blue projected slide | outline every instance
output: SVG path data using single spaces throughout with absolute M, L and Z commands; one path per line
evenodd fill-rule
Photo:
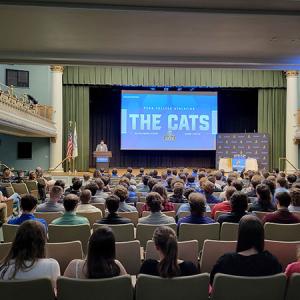
M 130 91 L 122 90 L 121 117 L 121 150 L 216 150 L 217 119 L 217 92 L 194 92 Z

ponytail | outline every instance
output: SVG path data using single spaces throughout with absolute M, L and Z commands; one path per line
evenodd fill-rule
M 181 273 L 178 263 L 178 248 L 176 234 L 172 229 L 168 227 L 164 226 L 157 228 L 154 234 L 154 241 L 156 246 L 160 249 L 164 256 L 164 258 L 159 262 L 158 269 L 159 274 L 161 277 L 168 278 L 179 276 Z

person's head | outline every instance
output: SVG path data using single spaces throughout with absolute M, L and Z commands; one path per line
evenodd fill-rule
M 91 198 L 92 194 L 91 196 L 91 191 L 89 189 L 85 189 L 81 192 L 80 196 L 80 200 L 81 204 L 86 204 L 90 203 Z
M 29 174 L 29 180 L 36 180 L 36 175 L 35 171 L 30 171 Z
M 295 206 L 299 207 L 300 205 L 300 189 L 298 188 L 293 188 L 290 190 L 291 202 L 293 206 Z
M 226 190 L 225 195 L 225 199 L 228 201 L 230 201 L 232 195 L 237 191 L 235 187 L 231 186 L 229 186 Z
M 90 174 L 88 173 L 84 173 L 83 175 L 84 181 L 89 181 L 90 179 Z
M 118 174 L 118 170 L 114 168 L 112 171 L 112 175 L 116 176 Z
M 264 179 L 267 179 L 270 175 L 270 173 L 266 171 L 262 173 Z
M 180 182 L 176 182 L 174 185 L 174 196 L 178 197 L 182 197 L 183 196 L 184 188 L 183 184 Z
M 7 255 L 1 262 L 0 267 L 1 279 L 4 279 L 4 276 L 7 271 L 8 267 L 12 260 L 14 261 L 14 268 L 12 274 L 10 275 L 10 279 L 13 279 L 19 270 L 27 270 L 33 267 L 33 266 L 37 261 L 39 259 L 45 258 L 45 252 L 46 234 L 44 226 L 40 222 L 31 220 L 30 221 L 26 221 L 21 224 L 18 229 L 16 235 L 9 251 Z
M 272 198 L 271 197 L 271 193 L 269 187 L 265 184 L 258 184 L 256 188 L 256 192 L 258 199 L 259 202 L 261 203 L 262 207 L 267 208 L 270 206 Z
M 101 176 L 104 172 L 105 174 L 105 169 L 104 168 L 100 168 L 100 170 Z
M 88 250 L 86 264 L 86 277 L 89 279 L 106 278 L 118 276 L 120 274 L 120 270 L 119 266 L 115 262 L 116 253 L 115 246 L 115 238 L 113 232 L 108 226 L 104 226 L 94 231 L 89 240 L 88 246 Z
M 122 185 L 126 187 L 127 189 L 129 187 L 130 183 L 130 179 L 124 176 L 121 178 L 120 177 L 119 184 L 120 185 Z
M 287 180 L 290 185 L 292 185 L 295 181 L 296 183 L 297 177 L 295 174 L 290 174 L 287 176 Z
M 22 196 L 20 203 L 20 207 L 24 214 L 25 213 L 32 213 L 35 209 L 37 205 L 37 199 L 33 196 L 29 194 Z
M 148 185 L 148 182 L 150 177 L 147 175 L 143 175 L 142 177 L 142 181 L 144 185 Z
M 212 182 L 214 185 L 216 182 L 216 177 L 214 175 L 210 175 L 207 177 L 208 181 Z
M 199 182 L 202 178 L 206 178 L 206 172 L 200 171 L 198 174 L 198 178 Z
M 178 172 L 177 169 L 173 169 L 172 171 L 172 175 L 175 176 L 177 176 Z
M 56 201 L 60 200 L 63 194 L 63 189 L 59 186 L 54 185 L 51 189 L 50 192 L 50 197 L 51 201 L 58 202 Z
M 105 140 L 101 139 L 100 144 L 103 145 L 104 145 L 104 141 Z
M 254 175 L 251 179 L 251 184 L 254 189 L 256 189 L 257 185 L 258 185 L 260 184 L 262 180 L 261 176 L 257 175 Z
M 280 177 L 285 178 L 286 176 L 285 172 L 281 171 L 280 171 L 278 175 Z
M 274 181 L 267 179 L 265 181 L 264 179 L 262 183 L 268 186 L 270 190 L 272 196 L 273 195 L 275 194 L 276 186 L 275 181 Z
M 237 243 L 236 252 L 242 252 L 250 249 L 254 249 L 258 252 L 262 252 L 264 249 L 264 229 L 262 223 L 256 216 L 252 215 L 246 215 L 241 218 L 241 219 L 239 223 L 238 235 L 238 239 Z
M 190 207 L 191 215 L 199 216 L 203 216 L 206 210 L 206 200 L 204 195 L 200 193 L 191 193 L 189 196 L 188 200 Z
M 54 186 L 60 186 L 64 191 L 65 187 L 65 182 L 62 180 L 56 180 L 54 184 Z
M 140 168 L 140 169 L 139 171 L 142 176 L 144 173 L 144 168 Z
M 93 178 L 100 178 L 101 176 L 101 172 L 100 171 L 96 169 L 93 174 Z
M 82 185 L 82 181 L 80 180 L 75 180 L 72 185 L 72 189 L 76 191 L 79 191 Z
M 106 207 L 108 210 L 110 214 L 115 213 L 118 211 L 120 202 L 120 198 L 116 195 L 112 194 L 114 195 L 111 195 L 107 198 L 105 204 L 106 202 Z
M 63 200 L 63 205 L 64 207 L 66 212 L 71 212 L 75 211 L 78 205 L 79 201 L 79 197 L 74 194 L 69 194 L 65 196 Z
M 132 174 L 133 170 L 131 167 L 128 167 L 127 169 L 127 173 L 128 173 Z
M 194 183 L 195 181 L 195 177 L 191 175 L 190 174 L 187 178 L 187 182 L 190 183 Z
M 3 177 L 5 178 L 10 177 L 11 173 L 10 169 L 6 167 L 3 169 Z
M 110 177 L 108 176 L 101 176 L 101 179 L 103 182 L 105 188 L 109 183 L 110 181 Z
M 242 191 L 243 187 L 243 184 L 241 180 L 234 180 L 233 182 L 232 180 L 231 186 L 235 187 L 237 191 Z
M 167 169 L 166 172 L 167 176 L 171 176 L 172 174 L 172 170 L 171 169 Z
M 179 179 L 183 181 L 185 183 L 187 178 L 185 174 L 186 173 L 180 173 L 178 177 L 179 177 Z
M 207 180 L 208 181 L 205 181 L 202 187 L 204 191 L 206 194 L 211 195 L 214 191 L 214 187 L 215 187 L 213 183 Z
M 94 196 L 95 196 L 96 193 L 98 189 L 98 185 L 94 182 L 91 182 L 85 186 L 85 189 L 87 189 L 91 191 L 91 195 Z
M 96 185 L 97 183 L 98 189 L 98 190 L 102 191 L 104 187 L 104 183 L 102 179 L 100 178 L 96 178 L 95 181 Z
M 192 173 L 196 175 L 197 175 L 198 171 L 198 169 L 197 168 L 193 168 Z
M 286 177 L 278 177 L 277 182 L 278 187 L 283 188 L 289 189 L 288 188 L 288 184 L 286 179 L 284 178 Z
M 151 189 L 155 186 L 154 185 L 158 183 L 158 180 L 154 178 L 150 178 L 148 181 L 148 186 L 151 192 L 153 190 Z
M 43 169 L 40 167 L 38 167 L 35 169 L 36 177 L 39 178 L 43 177 Z
M 113 193 L 115 195 L 119 197 L 121 203 L 122 202 L 123 202 L 128 199 L 129 195 L 128 190 L 122 185 L 117 185 L 114 190 Z
M 153 238 L 154 243 L 160 255 L 160 261 L 158 267 L 158 271 L 160 276 L 166 278 L 174 277 L 180 275 L 180 269 L 178 265 L 178 249 L 176 233 L 170 227 L 164 226 L 160 226 L 154 231 Z
M 183 194 L 186 199 L 188 199 L 190 194 L 195 192 L 195 189 L 193 188 L 187 188 L 185 189 Z
M 165 199 L 165 202 L 168 198 L 167 192 L 165 187 L 161 184 L 158 183 L 154 185 L 152 189 L 153 192 L 156 192 L 160 194 L 164 201 Z
M 291 197 L 289 193 L 287 192 L 280 192 L 276 193 L 275 197 L 277 201 L 277 207 L 280 208 L 288 208 L 288 207 L 291 203 Z
M 242 192 L 238 191 L 237 191 L 233 193 L 230 199 L 231 208 L 232 212 L 239 213 L 243 213 L 247 210 L 248 206 L 248 199 L 246 194 Z
M 153 213 L 161 211 L 162 207 L 162 202 L 163 200 L 159 193 L 155 192 L 151 192 L 147 195 L 146 199 L 146 203 L 150 209 L 151 212 Z
M 223 175 L 222 176 L 222 172 L 218 171 L 215 173 L 216 180 L 220 181 L 221 180 Z
M 153 170 L 152 174 L 154 175 L 152 175 L 155 179 L 158 175 L 158 172 L 155 168 L 155 170 Z

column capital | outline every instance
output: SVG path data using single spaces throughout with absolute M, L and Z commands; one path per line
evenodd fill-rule
M 285 74 L 287 78 L 290 77 L 298 77 L 299 73 L 299 71 L 293 70 L 288 70 L 290 71 L 286 71 Z
M 50 68 L 51 71 L 54 72 L 58 72 L 63 73 L 64 67 L 60 65 L 51 65 Z

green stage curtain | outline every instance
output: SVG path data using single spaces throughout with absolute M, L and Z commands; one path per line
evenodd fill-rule
M 258 131 L 261 133 L 268 133 L 270 136 L 270 169 L 277 167 L 279 167 L 279 157 L 285 157 L 285 141 L 286 119 L 286 89 L 258 89 Z
M 64 156 L 66 156 L 66 149 L 68 133 L 68 127 L 69 121 L 76 122 L 77 134 L 78 152 L 78 156 L 75 160 L 75 169 L 78 171 L 84 171 L 88 170 L 89 166 L 89 86 L 78 86 L 71 85 L 63 87 L 63 125 L 64 123 L 63 132 Z
M 227 69 L 214 69 L 192 68 L 151 67 L 108 66 L 69 66 L 64 69 L 63 83 L 67 85 L 133 85 L 140 86 L 177 86 L 218 87 L 263 88 L 284 88 L 286 85 L 286 81 L 282 71 Z

